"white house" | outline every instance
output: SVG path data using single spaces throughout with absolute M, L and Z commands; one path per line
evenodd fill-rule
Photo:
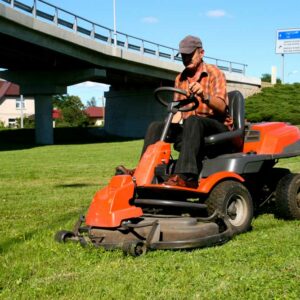
M 11 127 L 17 127 L 17 119 L 19 119 L 23 116 L 24 118 L 35 114 L 34 105 L 34 99 L 30 98 L 24 97 L 23 102 L 21 99 L 19 86 L 15 84 L 5 81 L 0 81 L 0 126 Z M 21 106 L 21 102 L 24 104 Z

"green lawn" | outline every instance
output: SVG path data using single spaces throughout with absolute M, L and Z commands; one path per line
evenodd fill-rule
M 0 216 L 1 220 L 0 233 L 0 299 L 179 299 L 300 299 L 300 221 L 287 222 L 274 219 L 273 215 L 262 215 L 253 221 L 253 231 L 238 236 L 223 246 L 191 251 L 153 251 L 142 257 L 135 258 L 124 256 L 121 251 L 106 252 L 100 249 L 84 248 L 76 244 L 58 244 L 53 239 L 54 233 L 60 229 L 71 229 L 78 216 L 85 213 L 95 192 L 106 185 L 113 174 L 115 165 L 123 163 L 132 168 L 138 159 L 142 141 L 137 141 L 75 145 L 65 145 L 38 147 L 0 151 Z M 281 162 L 285 165 L 296 171 L 300 171 L 300 159 L 295 158 Z

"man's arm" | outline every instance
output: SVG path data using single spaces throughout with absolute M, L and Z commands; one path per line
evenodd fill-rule
M 210 108 L 216 112 L 214 113 L 223 115 L 225 113 L 227 104 L 226 99 L 227 99 L 226 84 L 226 80 L 224 75 L 220 70 L 215 70 L 210 76 L 210 86 L 208 95 L 204 93 L 200 83 L 198 82 L 194 82 L 189 85 L 190 91 L 200 97 L 203 103 L 205 103 Z

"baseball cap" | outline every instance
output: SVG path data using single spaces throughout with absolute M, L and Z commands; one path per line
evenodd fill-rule
M 197 48 L 202 48 L 202 42 L 200 39 L 200 38 L 194 36 L 188 35 L 179 43 L 179 53 L 184 54 L 190 54 Z

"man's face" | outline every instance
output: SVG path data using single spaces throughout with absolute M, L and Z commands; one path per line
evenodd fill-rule
M 204 55 L 204 50 L 200 48 L 196 48 L 195 51 L 190 54 L 181 54 L 184 66 L 185 66 L 185 68 L 191 71 L 195 71 L 198 67 L 201 62 Z

